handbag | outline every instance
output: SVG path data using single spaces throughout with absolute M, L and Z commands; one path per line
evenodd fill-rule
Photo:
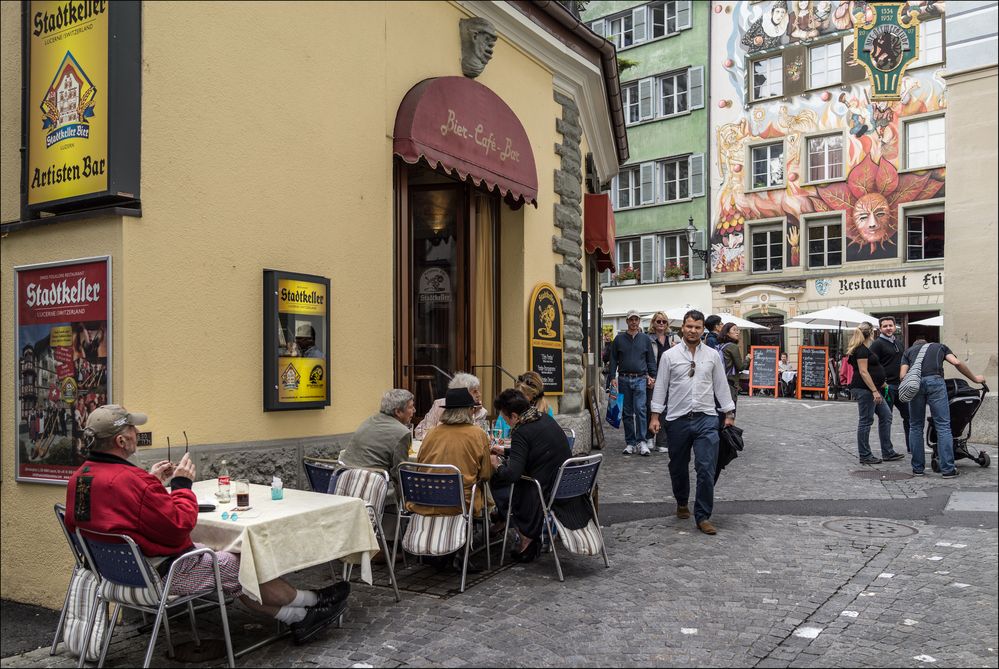
M 620 428 L 621 422 L 621 410 L 619 405 L 617 402 L 617 396 L 612 394 L 610 397 L 609 405 L 606 414 L 606 420 L 612 427 L 616 429 Z
M 922 376 L 921 371 L 922 361 L 929 347 L 929 344 L 924 344 L 920 349 L 913 364 L 899 384 L 897 395 L 898 400 L 902 402 L 909 402 L 915 397 L 919 390 Z
M 84 638 L 91 613 L 97 604 L 97 593 L 99 586 L 96 576 L 89 569 L 75 569 L 71 580 L 69 597 L 66 606 L 66 615 L 63 638 L 66 648 L 70 655 L 78 657 L 85 652 L 87 662 L 97 662 L 109 625 L 106 612 L 98 612 L 91 638 Z

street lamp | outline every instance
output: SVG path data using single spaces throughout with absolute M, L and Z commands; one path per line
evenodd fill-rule
M 695 237 L 698 231 L 694 226 L 692 216 L 688 218 L 688 225 L 686 229 L 686 235 L 684 239 L 689 251 L 700 259 L 704 263 L 707 278 L 711 278 L 710 250 L 708 248 L 701 250 L 694 247 L 694 243 Z

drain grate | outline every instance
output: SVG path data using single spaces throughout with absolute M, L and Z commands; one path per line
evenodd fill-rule
M 892 481 L 905 480 L 913 478 L 911 473 L 896 471 L 883 471 L 868 469 L 866 470 L 860 470 L 851 472 L 852 476 L 859 478 L 879 480 L 888 480 Z
M 880 520 L 856 518 L 825 521 L 822 526 L 826 529 L 846 535 L 887 538 L 898 538 L 910 536 L 919 532 L 916 528 L 898 523 Z

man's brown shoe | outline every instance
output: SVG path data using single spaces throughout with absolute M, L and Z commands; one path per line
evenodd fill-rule
M 690 519 L 690 514 L 689 507 L 685 506 L 677 506 L 676 512 L 676 516 L 680 519 Z
M 697 524 L 699 530 L 706 534 L 710 535 L 714 535 L 718 532 L 711 522 L 705 519 Z

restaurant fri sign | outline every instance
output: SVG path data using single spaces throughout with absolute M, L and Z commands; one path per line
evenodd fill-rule
M 875 18 L 869 22 L 864 22 L 864 14 L 859 13 L 855 16 L 854 57 L 867 71 L 872 84 L 871 101 L 899 101 L 902 77 L 908 65 L 919 57 L 918 11 L 907 9 L 907 3 L 870 2 Z
M 542 377 L 545 395 L 563 395 L 564 377 L 563 357 L 564 343 L 564 316 L 561 301 L 554 287 L 547 283 L 539 283 L 533 291 L 529 305 L 530 343 L 531 368 Z

